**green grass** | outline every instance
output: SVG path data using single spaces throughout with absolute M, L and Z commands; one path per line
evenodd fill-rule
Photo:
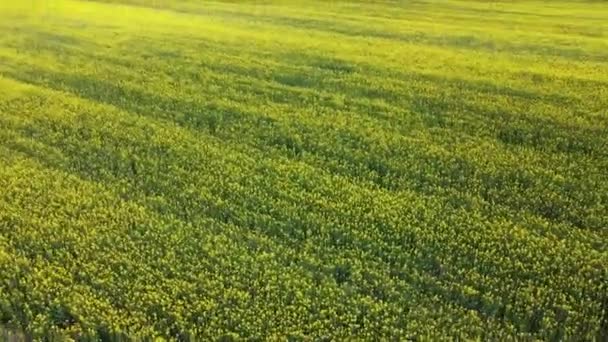
M 309 339 L 524 340 L 605 340 L 608 336 L 608 7 L 605 2 L 466 1 L 318 2 L 307 1 L 207 2 L 189 0 L 43 1 L 0 1 L 0 325 L 37 337 L 62 336 L 82 340 L 162 337 L 166 339 Z

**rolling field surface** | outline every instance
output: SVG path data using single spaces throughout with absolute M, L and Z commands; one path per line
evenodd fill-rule
M 86 1 L 0 1 L 0 325 L 36 337 L 113 340 L 159 337 L 171 340 L 348 340 L 551 340 L 602 341 L 608 339 L 608 6 L 607 2 L 555 1 L 460 1 L 324 2 L 302 1 L 227 2 L 148 0 Z

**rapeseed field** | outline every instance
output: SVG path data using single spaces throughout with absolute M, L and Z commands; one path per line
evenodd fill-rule
M 608 4 L 604 1 L 476 1 L 445 0 L 375 1 L 246 1 L 144 0 L 83 1 L 57 0 L 0 0 L 0 325 L 24 338 L 53 341 L 173 340 L 177 341 L 246 340 L 361 340 L 608 341 Z

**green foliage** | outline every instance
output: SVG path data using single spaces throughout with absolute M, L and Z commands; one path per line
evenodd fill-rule
M 0 334 L 44 340 L 284 340 L 606 340 L 608 331 L 608 9 L 595 2 L 493 2 L 452 0 L 403 2 L 226 2 L 117 0 L 107 1 L 0 1 L 0 327 Z

